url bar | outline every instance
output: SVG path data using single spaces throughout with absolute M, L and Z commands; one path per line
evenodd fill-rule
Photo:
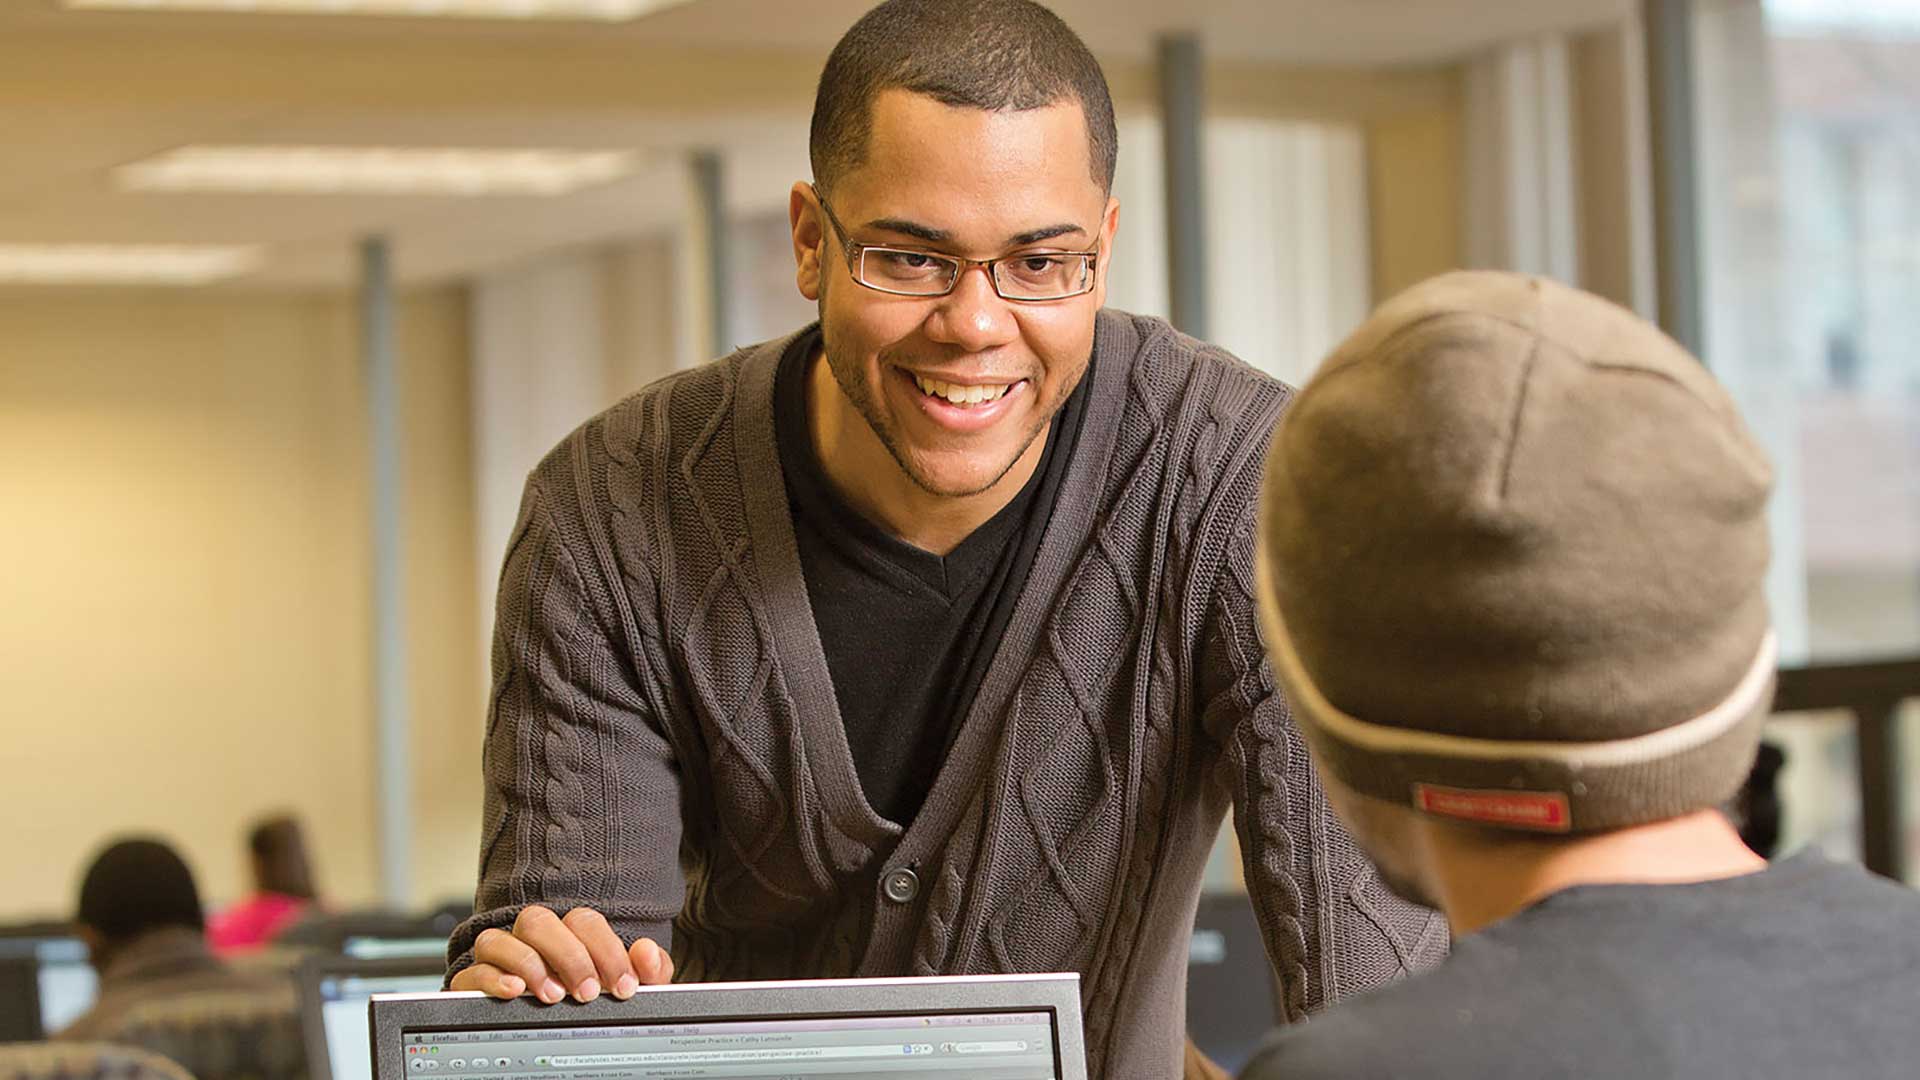
M 545 1063 L 555 1068 L 593 1068 L 619 1066 L 696 1064 L 868 1058 L 932 1055 L 933 1044 L 888 1044 L 884 1045 L 813 1047 L 774 1047 L 727 1050 L 723 1049 L 640 1053 L 569 1055 L 548 1058 Z

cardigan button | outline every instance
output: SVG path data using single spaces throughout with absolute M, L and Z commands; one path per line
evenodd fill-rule
M 883 883 L 883 891 L 888 899 L 899 904 L 906 904 L 912 902 L 918 894 L 920 887 L 918 875 L 911 868 L 901 867 L 886 873 Z

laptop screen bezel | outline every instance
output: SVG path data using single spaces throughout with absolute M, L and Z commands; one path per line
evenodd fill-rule
M 25 934 L 0 934 L 0 964 L 10 971 L 23 985 L 31 984 L 22 1001 L 15 1003 L 7 1019 L 12 1029 L 0 1024 L 0 1042 L 14 1036 L 32 1041 L 52 1038 L 58 1030 L 49 1029 L 45 997 L 47 968 L 54 966 L 91 968 L 92 963 L 84 941 L 72 933 L 29 933 Z M 53 947 L 76 955 L 50 961 L 47 954 Z M 97 973 L 94 978 L 94 999 L 87 1004 L 89 1010 L 99 995 Z M 88 1010 L 84 1010 L 67 1019 L 69 1023 Z
M 736 983 L 679 984 L 644 988 L 625 1003 L 604 995 L 588 1003 L 566 1001 L 550 1006 L 529 997 L 503 1002 L 475 992 L 422 995 L 376 994 L 370 1003 L 374 1080 L 405 1080 L 404 1038 L 412 1033 L 484 1030 L 517 1030 L 640 1023 L 705 1022 L 1036 1012 L 1051 1013 L 1057 1076 L 1062 1080 L 1087 1080 L 1078 975 L 1070 974 L 958 976 L 894 979 L 845 979 Z

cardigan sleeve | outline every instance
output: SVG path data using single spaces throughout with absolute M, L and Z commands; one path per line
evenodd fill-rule
M 1291 1023 L 1341 998 L 1368 990 L 1441 960 L 1449 942 L 1442 917 L 1392 895 L 1334 815 L 1318 785 L 1305 743 L 1276 684 L 1259 635 L 1254 598 L 1254 498 L 1245 498 L 1225 523 L 1226 554 L 1209 598 L 1198 673 L 1203 728 L 1222 752 L 1222 766 L 1230 786 L 1247 887 L 1275 970 L 1283 1016 Z
M 485 743 L 483 828 L 474 916 L 456 929 L 449 944 L 449 977 L 472 963 L 472 942 L 485 928 L 509 928 L 524 907 L 542 903 L 562 915 L 578 905 L 593 908 L 605 916 L 626 944 L 646 936 L 671 949 L 672 921 L 681 909 L 686 888 L 678 860 L 682 826 L 680 774 L 672 747 L 644 692 L 644 659 L 608 629 L 611 614 L 595 605 L 594 563 L 559 523 L 537 480 L 529 480 L 501 578 L 492 651 L 493 674 Z

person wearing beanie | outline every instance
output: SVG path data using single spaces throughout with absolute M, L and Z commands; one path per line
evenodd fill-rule
M 230 970 L 212 955 L 205 940 L 203 910 L 194 877 L 180 856 L 168 844 L 152 838 L 128 838 L 112 843 L 93 860 L 83 879 L 75 922 L 100 978 L 100 994 L 93 1007 L 56 1035 L 59 1039 L 85 1041 L 109 1037 L 128 1009 L 152 997 L 208 990 L 258 988 L 259 980 Z
M 1331 355 L 1279 424 L 1270 446 L 1258 523 L 1256 572 L 1262 636 L 1331 803 L 1396 893 L 1444 912 L 1456 946 L 1439 968 L 1336 1007 L 1276 1036 L 1243 1073 L 1243 1080 L 1388 1077 L 1913 1077 L 1920 1054 L 1920 894 L 1809 854 L 1770 865 L 1748 849 L 1720 810 L 1746 780 L 1771 699 L 1777 651 L 1764 595 L 1770 466 L 1723 388 L 1679 345 L 1621 307 L 1549 281 L 1505 273 L 1454 273 L 1422 283 L 1386 304 Z

